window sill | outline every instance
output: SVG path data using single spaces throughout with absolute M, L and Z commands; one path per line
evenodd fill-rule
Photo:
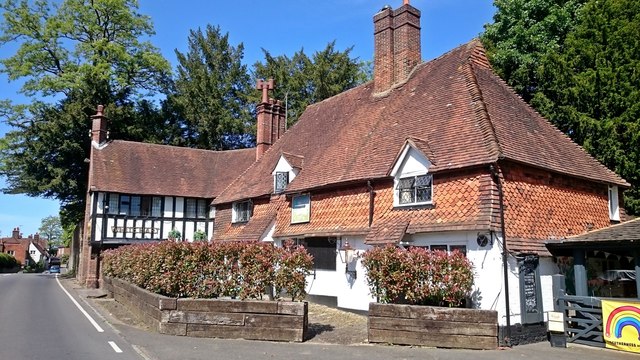
M 431 209 L 435 208 L 435 204 L 433 202 L 430 202 L 426 203 L 422 203 L 402 204 L 394 204 L 393 209 L 396 210 L 404 210 L 425 209 Z

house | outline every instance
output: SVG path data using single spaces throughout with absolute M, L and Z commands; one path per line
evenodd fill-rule
M 44 249 L 40 248 L 42 244 L 42 240 L 40 239 L 39 234 L 31 235 L 24 239 L 18 226 L 12 230 L 12 237 L 0 238 L 0 252 L 6 253 L 13 256 L 21 265 L 26 266 L 37 263 L 40 259 L 40 255 Z M 46 249 L 44 253 L 46 257 Z
M 544 333 L 545 312 L 552 310 L 551 275 L 559 271 L 544 242 L 578 234 L 625 220 L 621 194 L 629 184 L 597 161 L 538 114 L 493 72 L 480 42 L 475 39 L 429 62 L 422 62 L 420 54 L 420 11 L 406 2 L 396 10 L 386 7 L 374 15 L 374 80 L 308 107 L 297 123 L 264 150 L 257 161 L 214 198 L 215 212 L 214 241 L 269 241 L 279 245 L 289 238 L 305 246 L 314 257 L 315 271 L 308 279 L 309 296 L 349 309 L 367 310 L 371 298 L 359 257 L 366 249 L 379 245 L 416 246 L 445 251 L 463 251 L 474 265 L 475 279 L 472 307 L 497 310 L 502 336 L 508 342 L 514 324 L 529 325 Z M 258 133 L 271 133 L 276 122 L 258 122 Z M 355 248 L 353 256 L 347 257 L 348 248 Z
M 37 234 L 28 237 L 29 241 L 29 247 L 28 249 L 31 260 L 35 265 L 40 262 L 45 263 L 49 257 L 49 254 L 47 250 L 47 244 L 46 240 L 40 238 L 39 234 Z
M 214 215 L 210 208 L 211 201 L 235 178 L 248 168 L 255 159 L 255 149 L 212 151 L 116 140 L 107 141 L 107 119 L 103 113 L 103 107 L 99 106 L 96 114 L 92 118 L 92 137 L 84 230 L 81 240 L 78 276 L 80 282 L 92 287 L 98 286 L 99 272 L 99 256 L 102 250 L 128 244 L 153 242 L 174 238 L 184 241 L 193 241 L 197 232 L 207 240 L 213 233 Z

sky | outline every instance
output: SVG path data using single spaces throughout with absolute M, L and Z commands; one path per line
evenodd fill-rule
M 283 54 L 290 56 L 302 48 L 308 56 L 326 47 L 327 43 L 335 40 L 337 50 L 342 51 L 353 46 L 351 55 L 362 60 L 373 60 L 373 15 L 386 5 L 396 8 L 402 4 L 402 0 L 279 0 L 263 1 L 235 0 L 231 1 L 209 0 L 139 0 L 139 13 L 150 16 L 157 33 L 149 39 L 176 68 L 175 50 L 186 53 L 189 30 L 200 28 L 204 29 L 209 24 L 220 26 L 223 33 L 229 33 L 230 43 L 235 46 L 242 42 L 244 49 L 244 63 L 250 66 L 264 59 L 262 48 L 275 56 Z M 495 11 L 491 0 L 411 0 L 410 4 L 421 10 L 422 60 L 430 60 L 478 36 L 483 30 L 484 25 L 491 22 Z M 59 203 L 53 200 L 16 195 L 0 194 L 0 237 L 10 236 L 13 227 L 19 227 L 24 236 L 36 233 L 42 218 L 59 213 Z M 17 103 L 23 103 L 28 100 L 19 94 L 20 82 L 9 82 L 5 74 L 0 74 L 0 99 L 10 99 Z M 12 56 L 17 47 L 8 45 L 0 48 L 0 59 Z M 6 125 L 0 121 L 0 137 L 10 130 Z M 5 186 L 4 180 L 0 178 L 0 188 Z

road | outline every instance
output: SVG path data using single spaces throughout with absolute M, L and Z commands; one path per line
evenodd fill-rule
M 90 309 L 84 310 L 86 303 L 80 311 L 80 302 L 71 299 L 54 274 L 0 274 L 0 358 L 5 359 L 37 360 L 54 359 L 77 360 L 100 360 L 105 359 L 139 360 L 143 358 L 107 324 L 100 318 L 95 316 Z M 86 317 L 82 311 L 88 312 Z M 94 319 L 92 324 L 89 318 Z
M 88 299 L 87 290 L 82 289 L 71 279 L 59 281 L 54 274 L 0 274 L 0 359 L 39 360 L 55 359 L 76 360 L 101 360 L 105 359 L 140 360 L 214 360 L 218 359 L 257 360 L 290 359 L 318 360 L 339 359 L 387 360 L 391 359 L 452 360 L 464 359 L 493 360 L 528 359 L 580 360 L 638 360 L 638 355 L 589 347 L 573 346 L 567 349 L 553 348 L 547 343 L 518 346 L 511 349 L 490 351 L 453 350 L 400 346 L 368 345 L 336 345 L 305 343 L 291 343 L 193 338 L 165 335 L 143 330 L 122 322 L 101 304 L 112 300 Z

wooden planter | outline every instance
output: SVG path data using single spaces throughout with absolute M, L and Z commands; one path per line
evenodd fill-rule
M 374 343 L 383 343 L 451 348 L 479 349 L 486 350 L 496 349 L 498 345 L 498 320 L 496 311 L 437 307 L 370 303 L 368 321 L 368 341 Z
M 257 340 L 288 341 L 302 342 L 305 338 L 308 325 L 308 304 L 304 302 L 242 300 L 196 299 L 179 299 L 158 295 L 121 280 L 104 277 L 104 286 L 109 295 L 139 317 L 144 322 L 161 333 L 182 336 L 223 338 L 232 339 L 239 338 Z

